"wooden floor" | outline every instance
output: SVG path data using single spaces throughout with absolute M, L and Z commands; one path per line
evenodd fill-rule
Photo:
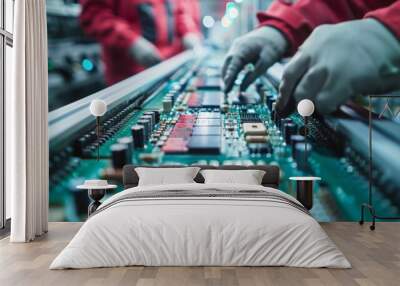
M 0 286 L 30 285 L 74 286 L 89 285 L 138 285 L 142 286 L 163 285 L 171 286 L 188 285 L 225 285 L 229 286 L 240 285 L 246 286 L 277 285 L 366 285 L 380 285 L 385 286 L 400 285 L 400 223 L 378 223 L 376 232 L 370 232 L 367 225 L 360 226 L 356 223 L 339 223 L 322 224 L 329 235 L 352 263 L 353 268 L 348 270 L 330 269 L 311 269 L 280 267 L 134 267 L 80 270 L 48 270 L 49 264 L 79 229 L 81 223 L 50 223 L 50 229 L 47 235 L 32 243 L 26 244 L 10 244 L 7 237 L 0 241 Z

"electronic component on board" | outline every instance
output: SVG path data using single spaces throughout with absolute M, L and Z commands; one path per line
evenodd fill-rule
M 276 100 L 273 95 L 267 95 L 266 99 L 266 103 L 270 111 L 274 110 L 273 109 L 273 105 L 276 101 Z
M 175 126 L 175 127 L 172 131 L 169 136 L 169 138 L 182 138 L 186 139 L 190 137 L 192 133 L 192 127 L 186 126 L 185 125 L 181 127 L 177 123 L 178 127 Z
M 165 143 L 163 147 L 162 146 L 162 151 L 166 153 L 170 153 L 174 154 L 179 153 L 186 153 L 188 150 L 187 143 L 187 139 L 185 138 L 178 138 L 180 137 L 172 138 L 170 137 Z
M 122 144 L 127 146 L 128 148 L 128 158 L 132 158 L 134 146 L 133 142 L 133 138 L 131 137 L 121 137 L 123 138 L 119 138 L 117 142 L 119 143 L 117 144 Z
M 174 91 L 170 91 L 164 98 L 164 100 L 171 100 L 172 102 L 172 104 L 174 104 L 176 99 L 177 93 Z
M 189 108 L 220 108 L 221 102 L 223 102 L 224 95 L 222 92 L 218 91 L 206 91 L 202 92 L 195 92 L 191 94 L 189 98 L 187 103 Z
M 235 131 L 236 128 L 237 130 L 237 126 L 233 123 L 228 123 L 225 125 L 225 129 L 231 132 Z
M 242 123 L 248 123 L 257 122 L 261 122 L 261 120 L 258 114 L 256 113 L 242 112 L 240 115 L 240 119 Z
M 221 137 L 219 136 L 192 136 L 189 141 L 188 145 L 189 151 L 190 153 L 203 154 L 218 154 L 220 153 L 221 145 Z
M 295 124 L 292 122 L 287 122 L 289 123 L 285 123 L 283 130 L 285 141 L 288 144 L 290 144 L 290 140 L 291 136 L 296 134 L 298 129 L 296 124 Z
M 306 147 L 306 144 L 304 143 L 297 143 L 294 148 L 293 151 L 293 156 L 297 163 L 299 169 L 304 170 L 304 171 L 308 169 L 308 163 L 306 153 L 306 149 L 307 147 L 307 152 L 311 152 L 312 151 L 312 147 L 309 143 Z
M 284 133 L 285 125 L 285 124 L 294 122 L 291 120 L 293 119 L 287 118 L 281 118 L 278 122 L 277 126 L 278 126 L 282 134 Z
M 210 108 L 214 107 L 215 108 L 219 108 L 223 100 L 224 94 L 221 92 L 215 92 L 209 91 L 203 93 L 203 97 L 201 106 L 204 108 Z
M 263 154 L 272 153 L 272 149 L 270 144 L 266 143 L 250 143 L 247 145 L 251 154 Z
M 229 105 L 227 103 L 223 103 L 223 105 L 222 103 L 220 107 L 221 111 L 221 112 L 226 113 L 229 111 Z
M 162 103 L 163 105 L 163 112 L 166 113 L 167 113 L 171 112 L 173 104 L 171 99 L 164 99 Z
M 227 100 L 230 104 L 240 106 L 253 105 L 259 103 L 260 99 L 260 96 L 257 94 L 250 93 L 239 92 L 235 93 L 231 93 L 227 98 Z
M 159 161 L 161 156 L 160 152 L 155 152 L 151 153 L 144 153 L 139 155 L 139 158 L 140 160 L 149 164 L 154 163 Z
M 290 142 L 293 152 L 293 157 L 295 157 L 296 156 L 295 151 L 295 146 L 298 144 L 304 143 L 305 141 L 305 137 L 301 135 L 292 135 L 290 138 Z
M 260 98 L 256 93 L 251 94 L 243 92 L 240 92 L 238 96 L 238 102 L 235 104 L 242 105 L 247 105 L 256 104 L 259 102 Z
M 264 135 L 247 135 L 245 138 L 246 142 L 251 143 L 267 143 L 268 141 L 268 137 Z
M 203 77 L 199 77 L 196 82 L 196 88 L 199 89 L 205 89 L 209 90 L 210 89 L 214 89 L 218 90 L 221 89 L 222 84 L 222 80 L 220 76 L 215 76 L 209 77 L 211 76 L 204 77 L 206 76 L 201 76 Z
M 199 93 L 194 92 L 192 93 L 191 93 L 188 99 L 188 100 L 187 104 L 189 108 L 197 108 L 201 106 L 202 97 L 198 94 Z
M 166 137 L 161 139 L 165 139 L 165 143 L 162 148 L 162 151 L 166 153 L 186 153 L 188 150 L 187 143 L 193 131 L 193 127 L 195 123 L 196 117 L 194 114 L 180 114 L 172 130 L 169 134 L 169 137 L 165 136 Z
M 278 116 L 276 110 L 276 102 L 273 102 L 272 104 L 271 115 L 271 119 L 276 123 L 278 119 Z
M 142 148 L 144 147 L 145 139 L 144 130 L 144 126 L 140 125 L 135 125 L 131 127 L 131 132 L 133 140 L 134 146 L 134 148 Z
M 112 155 L 112 165 L 114 169 L 122 169 L 124 165 L 130 163 L 128 151 L 128 147 L 124 144 L 112 144 L 110 148 Z
M 198 113 L 197 118 L 200 119 L 220 119 L 221 117 L 221 113 L 219 112 L 210 112 L 202 111 Z
M 145 141 L 148 141 L 150 137 L 152 128 L 151 127 L 151 120 L 147 119 L 141 119 L 137 121 L 138 126 L 139 125 L 142 125 L 144 128 L 144 137 Z
M 159 110 L 152 110 L 151 113 L 152 111 L 155 115 L 156 124 L 157 124 L 159 123 L 161 118 L 160 119 L 161 115 Z
M 186 109 L 187 108 L 183 105 L 180 105 L 176 107 L 176 111 L 180 112 L 184 112 Z
M 157 121 L 156 117 L 156 113 L 153 111 L 147 111 L 142 114 L 145 116 L 151 116 L 152 120 L 152 122 L 153 126 L 157 124 L 159 120 Z
M 262 123 L 255 122 L 253 123 L 243 123 L 243 131 L 246 136 L 251 135 L 267 135 L 267 130 L 264 124 Z
M 221 126 L 221 120 L 219 119 L 197 119 L 195 126 Z
M 221 135 L 221 127 L 217 126 L 198 126 L 194 127 L 192 135 L 195 136 L 207 135 L 205 136 L 215 135 L 213 136 Z
M 196 116 L 193 114 L 181 114 L 180 116 L 179 114 L 178 122 L 181 123 L 187 123 L 193 125 L 194 125 L 194 124 L 196 120 Z
M 260 97 L 260 104 L 266 104 L 267 91 L 263 88 L 262 88 L 259 93 Z
M 152 133 L 154 128 L 155 122 L 155 118 L 151 115 L 144 115 L 140 118 L 143 120 L 146 120 L 150 122 L 150 134 Z

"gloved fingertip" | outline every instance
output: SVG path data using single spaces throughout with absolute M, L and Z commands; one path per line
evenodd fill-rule
M 322 101 L 317 99 L 315 102 L 315 108 L 318 113 L 321 114 L 325 115 L 330 114 L 337 110 L 339 106 L 333 103 L 328 103 L 323 100 Z
M 249 87 L 251 83 L 242 83 L 240 86 L 240 91 L 242 92 L 246 91 L 248 87 Z
M 226 94 L 230 92 L 232 89 L 232 87 L 230 86 L 226 86 L 225 84 L 224 91 L 225 95 Z
M 280 118 L 285 118 L 289 116 L 293 111 L 293 110 L 291 111 L 287 109 L 283 109 L 277 108 L 276 111 L 277 116 Z
M 275 110 L 277 114 L 280 118 L 285 118 L 292 114 L 295 110 L 295 102 L 293 98 L 289 98 L 289 100 L 285 103 L 280 97 L 277 102 L 275 108 Z
M 279 108 L 277 104 L 275 107 L 275 109 L 276 115 L 280 118 L 284 118 L 288 116 L 289 114 L 284 108 L 280 107 Z
M 227 77 L 223 80 L 224 84 L 224 92 L 226 93 L 230 92 L 233 86 L 233 80 L 229 77 Z
M 248 74 L 244 79 L 240 86 L 240 91 L 246 91 L 250 85 L 254 82 L 256 78 L 255 77 Z

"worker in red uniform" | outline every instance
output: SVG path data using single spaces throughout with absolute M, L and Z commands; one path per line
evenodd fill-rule
M 259 76 L 265 73 L 268 68 L 283 57 L 294 55 L 284 70 L 276 111 L 281 116 L 286 116 L 295 110 L 296 103 L 305 98 L 313 100 L 317 110 L 321 113 L 330 113 L 353 96 L 360 94 L 380 94 L 400 89 L 400 1 L 388 0 L 306 0 L 288 1 L 281 0 L 273 3 L 267 11 L 258 14 L 260 27 L 236 40 L 228 53 L 223 69 L 226 92 L 230 91 L 239 72 L 250 63 L 254 65 L 254 69 L 246 74 L 240 88 L 244 91 Z
M 186 8 L 192 16 L 192 18 L 194 21 L 198 30 L 200 31 L 201 29 L 201 7 L 199 1 L 195 0 L 196 1 L 192 1 L 188 0 L 190 1 L 184 1 L 185 5 L 186 3 Z
M 80 18 L 81 26 L 86 33 L 100 42 L 102 46 L 102 55 L 105 66 L 106 80 L 108 84 L 113 84 L 141 71 L 179 53 L 185 49 L 193 48 L 200 43 L 199 31 L 185 6 L 184 0 L 81 0 L 82 12 Z
M 199 43 L 199 39 L 198 35 L 202 34 L 201 33 L 201 9 L 200 4 L 198 0 L 182 0 L 183 6 L 186 10 L 186 14 L 191 17 L 191 19 L 193 22 L 193 30 L 191 34 L 186 37 L 186 41 L 188 42 L 192 42 L 193 44 L 193 48 L 200 46 L 196 43 Z

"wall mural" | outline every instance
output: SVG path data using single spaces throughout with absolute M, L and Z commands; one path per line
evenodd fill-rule
M 279 75 L 272 73 L 253 84 L 244 94 L 236 89 L 227 96 L 221 90 L 221 79 L 220 72 L 225 52 L 214 48 L 206 56 L 190 57 L 169 62 L 168 69 L 178 64 L 176 72 L 159 75 L 161 79 L 140 90 L 135 86 L 118 100 L 109 105 L 107 113 L 101 118 L 101 135 L 97 137 L 95 126 L 95 118 L 90 115 L 88 99 L 81 101 L 83 105 L 72 103 L 98 91 L 116 97 L 120 91 L 111 87 L 105 90 L 104 65 L 101 59 L 101 49 L 98 43 L 84 36 L 78 23 L 79 5 L 60 6 L 48 4 L 49 40 L 50 178 L 50 219 L 56 221 L 80 221 L 86 219 L 89 200 L 87 191 L 75 188 L 87 179 L 102 178 L 118 185 L 117 189 L 107 192 L 108 196 L 122 190 L 122 166 L 130 163 L 140 165 L 223 165 L 242 165 L 275 164 L 281 167 L 281 178 L 280 189 L 295 196 L 295 184 L 288 179 L 293 176 L 314 175 L 322 178 L 314 192 L 314 203 L 311 212 L 319 221 L 333 221 L 337 220 L 358 221 L 360 217 L 360 205 L 368 200 L 368 160 L 369 156 L 368 125 L 368 98 L 360 96 L 333 115 L 324 117 L 314 113 L 309 119 L 306 130 L 304 118 L 296 113 L 287 118 L 278 118 L 272 109 L 276 100 Z M 398 216 L 400 212 L 400 160 L 393 160 L 400 157 L 400 100 L 393 98 L 379 98 L 372 101 L 373 119 L 373 148 L 374 166 L 372 174 L 374 193 L 374 205 L 377 211 L 388 216 Z M 241 76 L 235 84 L 240 85 Z M 308 148 L 305 143 L 307 133 Z

